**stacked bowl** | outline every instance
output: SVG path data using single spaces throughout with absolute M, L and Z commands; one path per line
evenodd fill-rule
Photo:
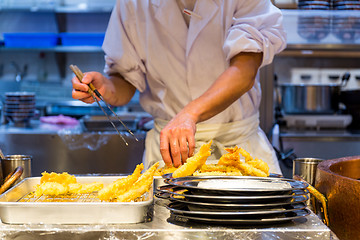
M 4 115 L 7 120 L 14 123 L 16 125 L 20 126 L 24 126 L 29 125 L 30 119 L 34 117 L 35 111 L 35 93 L 29 92 L 7 92 L 5 94 Z

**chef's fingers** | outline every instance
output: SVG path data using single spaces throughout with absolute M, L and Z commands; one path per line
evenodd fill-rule
M 83 86 L 79 85 L 78 86 L 76 82 L 74 85 L 73 83 L 72 98 L 75 99 L 80 100 L 86 103 L 90 103 L 94 102 L 94 101 L 89 93 L 85 91 L 83 91 L 85 88 Z M 78 89 L 80 88 L 81 90 Z M 79 84 L 81 84 L 80 82 Z M 85 86 L 87 86 L 86 84 Z
M 173 165 L 169 149 L 169 139 L 166 137 L 162 137 L 161 135 L 160 140 L 160 152 L 162 156 L 164 162 L 166 166 L 170 167 L 173 166 Z
M 190 136 L 189 134 L 187 138 L 188 148 L 188 157 L 190 157 L 194 155 L 195 149 L 195 138 L 194 134 L 190 134 Z
M 175 139 L 170 140 L 170 150 L 173 166 L 178 167 L 181 165 L 182 165 L 182 161 L 181 156 L 179 143 L 177 139 L 178 138 L 173 138 Z
M 77 77 L 73 77 L 72 80 L 72 85 L 73 89 L 78 91 L 87 92 L 89 88 L 87 84 L 81 83 Z
M 180 145 L 180 149 L 181 159 L 182 164 L 184 164 L 189 156 L 188 151 L 189 153 L 188 149 L 188 145 L 187 138 L 185 137 L 181 137 L 180 142 L 179 140 Z

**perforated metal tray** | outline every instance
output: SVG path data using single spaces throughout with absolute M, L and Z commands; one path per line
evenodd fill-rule
M 54 200 L 46 201 L 29 197 L 29 194 L 34 191 L 36 185 L 40 183 L 40 177 L 31 177 L 24 180 L 0 196 L 0 217 L 3 223 L 14 224 L 36 223 L 53 224 L 97 224 L 106 223 L 110 224 L 129 223 L 137 223 L 150 221 L 153 213 L 153 199 L 152 188 L 146 196 L 144 201 L 134 202 L 102 202 L 93 195 L 86 195 L 78 196 L 68 201 L 58 201 Z M 124 176 L 94 176 L 88 177 L 77 176 L 77 181 L 80 183 L 103 182 L 104 186 Z

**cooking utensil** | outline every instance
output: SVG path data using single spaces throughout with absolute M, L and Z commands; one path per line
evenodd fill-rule
M 127 145 L 128 145 L 127 141 L 125 139 L 121 134 L 115 125 L 106 111 L 105 111 L 96 97 L 96 96 L 103 102 L 104 102 L 107 107 L 114 115 L 117 119 L 124 127 L 135 139 L 137 142 L 138 140 L 136 137 L 132 132 L 123 122 L 120 118 L 105 100 L 95 87 L 94 87 L 92 83 L 89 83 L 88 86 L 89 86 L 88 93 L 92 96 L 94 100 L 98 105 L 104 113 L 113 127 L 114 128 L 125 143 Z M 74 73 L 79 80 L 81 83 L 84 76 L 80 69 L 75 65 L 70 65 L 70 68 Z
M 293 175 L 297 175 L 300 176 L 311 185 L 315 185 L 315 179 L 317 167 L 319 163 L 323 161 L 323 159 L 313 158 L 297 158 L 293 160 Z
M 5 159 L 5 157 L 1 149 L 0 150 L 0 157 L 1 159 Z
M 332 114 L 337 112 L 339 108 L 340 96 L 340 92 L 342 87 L 346 85 L 350 77 L 350 73 L 345 73 L 342 78 L 341 84 L 299 84 L 285 83 L 279 84 L 281 91 L 281 105 L 285 113 L 290 114 Z
M 350 156 L 352 157 L 347 157 L 323 161 L 318 166 L 315 183 L 315 187 L 319 192 L 323 194 L 327 201 L 328 213 L 330 223 L 329 226 L 332 231 L 341 239 L 359 239 L 360 233 L 360 210 L 359 212 L 360 200 L 359 196 L 360 194 L 360 156 Z
M 134 202 L 102 202 L 96 197 L 85 194 L 72 199 L 60 198 L 54 198 L 44 202 L 42 201 L 43 197 L 37 198 L 32 194 L 36 185 L 40 183 L 41 177 L 31 177 L 25 179 L 20 183 L 5 193 L 0 198 L 0 218 L 3 223 L 14 224 L 70 224 L 109 224 L 132 223 L 138 223 L 152 220 L 153 210 L 153 194 L 147 194 L 144 201 Z M 77 176 L 76 178 L 78 183 L 85 183 L 102 182 L 105 186 L 124 176 Z M 26 208 L 26 214 L 23 213 Z M 152 189 L 148 192 L 152 193 Z
M 31 166 L 32 156 L 28 155 L 7 155 L 1 160 L 2 166 L 2 171 L 4 176 L 6 176 L 12 173 L 14 169 L 18 168 L 16 167 L 21 167 L 23 171 L 21 176 L 15 183 L 19 182 L 24 179 L 28 177 L 31 177 Z
M 1 185 L 0 190 L 0 194 L 4 193 L 7 190 L 20 178 L 23 172 L 23 168 L 20 166 L 16 168 L 15 167 L 14 171 L 13 171 L 4 179 L 4 183 Z

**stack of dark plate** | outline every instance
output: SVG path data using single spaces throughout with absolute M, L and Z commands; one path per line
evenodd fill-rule
M 336 10 L 360 10 L 360 1 L 358 0 L 351 1 L 343 0 L 333 0 L 333 9 Z
M 315 0 L 317 1 L 309 0 L 298 0 L 298 9 L 307 10 L 330 10 L 331 8 L 331 1 L 329 0 Z
M 35 93 L 29 92 L 6 92 L 5 96 L 4 115 L 8 121 L 15 123 L 13 124 L 18 125 L 28 125 L 30 121 L 30 119 L 34 117 L 35 111 Z
M 305 16 L 299 15 L 298 18 L 297 31 L 299 35 L 310 42 L 318 42 L 328 36 L 331 31 L 331 17 L 329 16 Z
M 360 14 L 356 16 L 356 15 L 352 14 L 347 16 L 334 16 L 332 20 L 332 31 L 335 36 L 336 37 L 344 42 L 352 42 L 357 41 L 360 37 Z M 360 0 L 359 2 L 359 11 L 360 9 Z
M 205 176 L 201 177 L 188 177 L 168 179 L 168 184 L 158 188 L 156 196 L 170 200 L 167 206 L 171 213 L 172 217 L 184 219 L 192 221 L 220 224 L 272 224 L 288 222 L 308 215 L 310 212 L 307 208 L 306 202 L 308 199 L 307 183 L 290 179 L 271 177 L 264 178 L 260 177 L 234 176 Z

